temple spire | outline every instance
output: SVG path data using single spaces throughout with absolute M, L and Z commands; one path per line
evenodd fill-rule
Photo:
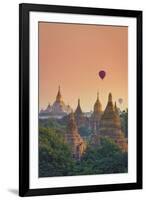
M 60 89 L 60 85 L 59 84 L 58 91 L 56 98 L 56 101 L 60 102 L 62 98 Z
M 99 92 L 97 92 L 97 100 L 99 100 Z
M 78 106 L 80 106 L 80 99 L 78 99 Z
M 78 104 L 76 109 L 75 114 L 79 115 L 82 114 L 82 110 L 80 104 L 80 97 L 78 100 Z
M 115 103 L 114 108 L 115 112 L 119 118 L 119 111 L 117 107 L 116 102 Z
M 127 151 L 127 145 L 126 141 L 124 137 L 124 135 L 121 128 L 121 121 L 118 110 L 116 103 L 116 101 L 113 106 L 112 98 L 112 94 L 110 93 L 109 92 L 108 98 L 108 102 L 105 110 L 101 118 L 100 122 L 99 131 L 99 135 L 102 136 L 107 136 L 111 138 L 115 141 L 116 144 L 118 144 L 122 151 Z
M 102 112 L 102 106 L 99 99 L 99 92 L 97 92 L 97 99 L 94 105 L 94 113 L 98 113 Z
M 112 102 L 112 95 L 113 94 L 109 93 L 108 100 L 108 102 Z
M 116 100 L 115 102 L 115 107 L 114 105 L 115 111 L 117 109 Z
M 60 84 L 58 87 L 58 92 L 61 93 L 60 90 Z

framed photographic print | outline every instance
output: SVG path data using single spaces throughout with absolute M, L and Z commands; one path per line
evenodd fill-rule
M 49 5 L 29 4 L 20 4 L 19 17 L 20 52 L 19 56 L 20 62 L 20 104 L 19 108 L 20 112 L 19 163 L 19 196 L 45 195 L 75 193 L 138 189 L 142 189 L 142 11 L 108 9 L 98 8 L 76 7 Z

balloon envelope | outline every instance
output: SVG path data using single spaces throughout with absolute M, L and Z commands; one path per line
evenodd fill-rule
M 100 70 L 102 71 L 99 71 L 99 77 L 102 79 L 104 79 L 105 75 L 106 77 L 106 72 L 104 70 Z
M 123 103 L 123 99 L 121 98 L 118 99 L 118 100 L 121 105 Z

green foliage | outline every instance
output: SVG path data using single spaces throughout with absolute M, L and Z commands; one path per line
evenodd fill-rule
M 78 175 L 95 174 L 101 174 L 118 173 L 122 173 L 127 172 L 127 153 L 123 153 L 120 149 L 114 142 L 113 140 L 107 137 L 101 138 L 100 145 L 94 145 L 96 146 L 88 145 L 85 153 L 80 161 L 75 161 L 72 157 L 70 148 L 67 143 L 65 143 L 63 134 L 61 134 L 58 130 L 51 128 L 40 128 L 39 133 L 39 177 L 64 176 Z
M 40 128 L 39 135 L 39 175 L 40 177 L 53 176 L 62 176 L 69 175 L 69 172 L 72 171 L 73 165 L 74 165 L 74 161 L 72 158 L 70 149 L 68 145 L 64 142 L 64 138 L 60 133 L 55 130 L 51 128 L 45 129 L 47 128 Z
M 101 138 L 101 144 L 100 146 L 98 145 L 94 147 L 89 147 L 82 159 L 81 164 L 82 169 L 83 167 L 83 174 L 93 174 L 93 172 L 96 174 L 101 174 L 118 173 L 122 173 L 127 172 L 127 153 L 123 153 L 120 149 L 114 142 L 113 140 L 107 137 L 103 137 L 105 138 Z
M 39 119 L 39 127 L 45 128 L 43 127 L 48 128 L 52 128 L 59 131 L 59 132 L 64 133 L 65 133 L 66 125 L 61 123 L 63 122 L 62 121 L 58 119 L 59 120 L 55 119 L 49 118 L 51 119 L 44 119 L 46 120 L 42 119 L 44 120 Z
M 91 133 L 91 129 L 87 126 L 82 126 L 78 129 L 79 131 L 79 132 L 82 137 L 86 137 L 86 138 L 90 137 Z

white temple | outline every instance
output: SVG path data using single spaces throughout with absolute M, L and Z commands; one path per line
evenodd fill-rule
M 46 109 L 44 110 L 42 109 L 39 114 L 39 118 L 41 119 L 52 118 L 61 118 L 69 114 L 69 112 L 70 114 L 72 110 L 70 106 L 65 104 L 62 98 L 61 92 L 60 89 L 60 85 L 58 91 L 56 98 L 56 99 L 52 106 L 49 103 Z

